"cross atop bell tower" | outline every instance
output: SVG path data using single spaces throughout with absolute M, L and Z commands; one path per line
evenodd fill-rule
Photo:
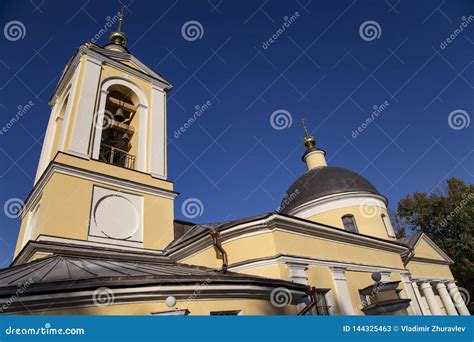
M 118 24 L 118 28 L 117 31 L 112 32 L 109 38 L 109 43 L 114 44 L 125 47 L 127 40 L 125 33 L 123 32 L 122 31 L 123 22 L 124 18 L 124 14 L 125 6 L 123 6 L 119 14 Z

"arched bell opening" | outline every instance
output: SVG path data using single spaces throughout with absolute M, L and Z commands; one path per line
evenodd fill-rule
M 107 90 L 105 102 L 105 107 L 103 111 L 102 130 L 100 141 L 99 160 L 105 162 L 118 166 L 133 169 L 135 169 L 137 150 L 136 127 L 138 127 L 138 110 L 139 100 L 137 95 L 130 89 L 124 85 L 116 84 L 112 84 Z

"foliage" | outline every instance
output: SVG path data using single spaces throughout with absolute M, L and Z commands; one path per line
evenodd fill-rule
M 402 235 L 406 232 L 414 232 L 421 231 L 428 235 L 431 239 L 453 259 L 454 263 L 451 268 L 454 276 L 458 281 L 460 286 L 467 288 L 473 296 L 474 268 L 473 255 L 474 239 L 473 235 L 474 227 L 474 184 L 467 185 L 463 180 L 452 178 L 446 182 L 446 186 L 432 194 L 417 192 L 404 198 L 399 202 L 395 222 L 398 234 Z

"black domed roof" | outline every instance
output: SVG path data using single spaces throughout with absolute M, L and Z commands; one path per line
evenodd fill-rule
M 318 167 L 310 170 L 296 180 L 288 189 L 282 201 L 280 208 L 281 213 L 287 213 L 300 205 L 315 199 L 334 194 L 349 192 L 365 192 L 380 195 L 376 188 L 365 178 L 350 170 L 338 167 L 324 166 L 326 167 Z

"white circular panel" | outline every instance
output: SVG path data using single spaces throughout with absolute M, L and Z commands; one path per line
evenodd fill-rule
M 109 238 L 120 239 L 127 239 L 134 235 L 138 228 L 139 224 L 139 216 L 137 210 L 129 200 L 119 195 L 110 195 L 102 198 L 96 204 L 94 211 L 94 220 L 98 229 Z

